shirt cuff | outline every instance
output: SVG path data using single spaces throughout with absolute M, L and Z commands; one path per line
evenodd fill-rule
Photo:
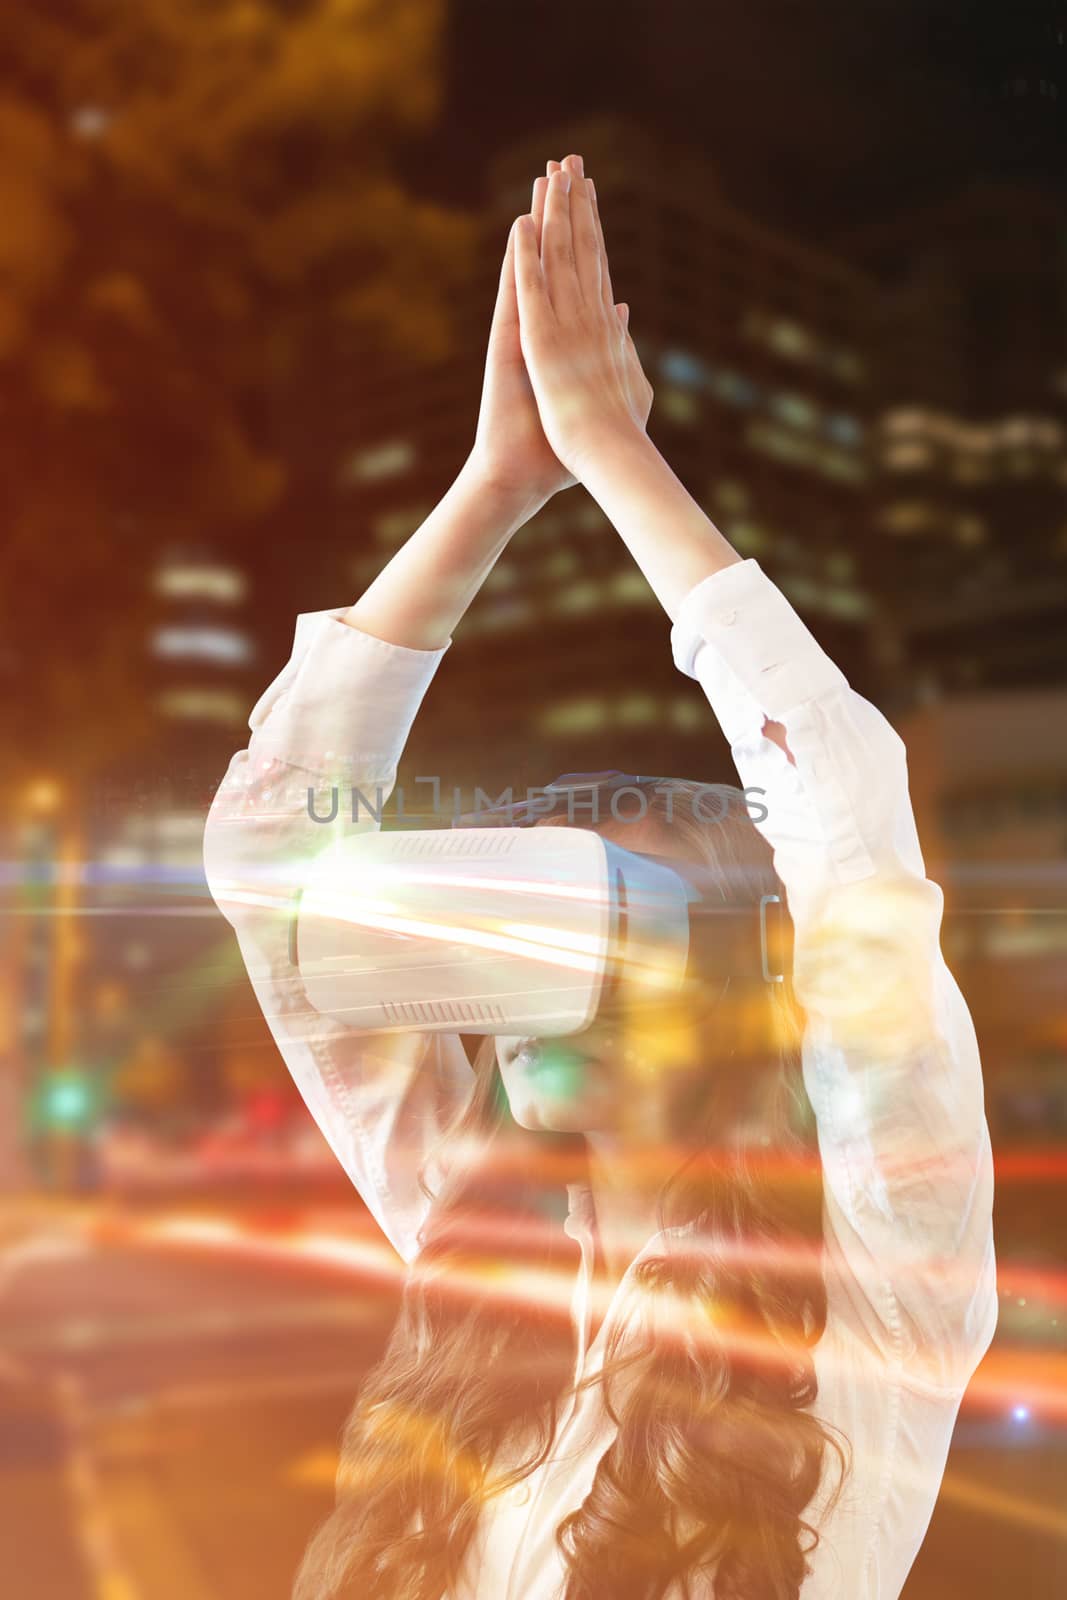
M 435 672 L 453 640 L 434 650 L 420 650 L 382 640 L 342 621 L 349 607 L 298 615 L 291 658 L 252 709 L 248 720 L 256 747 L 308 771 L 326 774 L 347 763 L 364 778 L 396 768 L 413 722 Z
M 718 571 L 697 583 L 683 598 L 671 632 L 672 655 L 677 669 L 700 682 L 731 745 L 762 725 L 764 719 L 781 720 L 794 708 L 849 686 L 846 677 L 822 649 L 786 598 L 752 557 Z

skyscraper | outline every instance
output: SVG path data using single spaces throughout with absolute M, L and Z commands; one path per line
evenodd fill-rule
M 1067 670 L 1067 514 L 1067 221 L 1056 198 L 1040 186 L 977 184 L 945 205 L 886 225 L 858 241 L 864 261 L 879 275 L 872 541 L 889 611 L 897 629 L 900 699 L 1064 681 Z
M 328 385 L 338 467 L 335 535 L 345 578 L 357 594 L 429 511 L 470 448 L 500 259 L 512 217 L 529 208 L 531 186 L 549 154 L 580 150 L 597 185 L 617 296 L 631 305 L 631 330 L 656 395 L 649 430 L 695 498 L 742 552 L 759 558 L 860 688 L 874 689 L 870 644 L 875 609 L 864 554 L 872 384 L 871 281 L 863 272 L 761 227 L 725 202 L 708 162 L 616 117 L 541 135 L 502 153 L 492 165 L 477 272 L 455 312 L 458 354 L 432 370 L 400 361 L 370 372 L 355 351 L 335 353 Z M 610 766 L 726 777 L 728 764 L 703 698 L 672 666 L 668 644 L 669 622 L 632 559 L 594 502 L 579 487 L 557 498 L 514 538 L 464 620 L 415 736 L 422 760 L 468 783 L 543 783 L 559 769 Z

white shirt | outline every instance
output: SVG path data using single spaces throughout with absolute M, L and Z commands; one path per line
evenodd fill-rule
M 760 830 L 772 846 L 793 919 L 795 986 L 807 1014 L 802 1075 L 816 1118 L 823 1173 L 827 1327 L 814 1352 L 818 1417 L 844 1431 L 853 1449 L 853 1469 L 840 1503 L 825 1520 L 820 1507 L 837 1478 L 833 1452 L 807 1516 L 822 1533 L 802 1600 L 895 1600 L 930 1523 L 961 1397 L 996 1328 L 997 1298 L 992 1226 L 993 1170 L 976 1037 L 966 1005 L 939 949 L 943 892 L 927 879 L 909 800 L 904 746 L 881 712 L 854 691 L 759 565 L 750 558 L 704 579 L 686 595 L 670 635 L 675 666 L 701 684 L 727 739 L 743 786 L 765 790 Z M 342 609 L 299 616 L 291 659 L 251 711 L 249 747 L 235 754 L 207 818 L 204 860 L 211 892 L 235 930 L 253 986 L 289 1071 L 340 1162 L 400 1257 L 411 1263 L 427 1203 L 415 1177 L 420 1163 L 468 1097 L 473 1075 L 457 1035 L 362 1034 L 308 1009 L 288 948 L 288 905 L 308 852 L 354 824 L 345 818 L 348 785 L 389 796 L 414 716 L 447 648 L 427 652 L 384 642 L 345 624 Z M 488 1502 L 468 1555 L 459 1600 L 558 1600 L 563 1578 L 553 1530 L 584 1498 L 614 1431 L 595 1386 L 573 1402 L 551 1461 L 516 1488 Z M 613 1321 L 629 1314 L 633 1266 L 663 1241 L 650 1238 L 620 1283 L 597 1335 L 589 1344 L 592 1243 L 589 1193 L 571 1185 L 566 1230 L 582 1248 L 571 1307 L 577 1346 L 575 1377 L 598 1368 Z M 325 793 L 341 776 L 340 816 L 331 829 L 308 818 L 308 786 Z M 792 759 L 762 731 L 767 719 L 782 723 Z M 376 826 L 364 809 L 356 828 Z

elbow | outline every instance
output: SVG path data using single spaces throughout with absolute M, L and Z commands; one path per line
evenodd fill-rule
M 236 926 L 236 917 L 239 903 L 232 890 L 236 876 L 233 870 L 233 863 L 228 860 L 228 840 L 232 827 L 210 811 L 205 825 L 202 843 L 202 866 L 208 893 L 218 909 L 231 925 Z
M 999 1300 L 991 1214 L 983 1208 L 973 1215 L 954 1256 L 941 1256 L 915 1285 L 908 1319 L 912 1337 L 905 1337 L 904 1366 L 913 1382 L 940 1390 L 961 1391 L 966 1388 L 993 1341 L 999 1318 Z
M 249 896 L 242 892 L 242 884 L 246 887 L 252 869 L 246 860 L 249 850 L 249 829 L 254 820 L 247 812 L 247 784 L 242 780 L 249 753 L 242 750 L 235 755 L 208 808 L 202 838 L 202 867 L 208 892 L 218 909 L 232 926 L 237 927 Z
M 956 1371 L 954 1375 L 957 1385 L 962 1388 L 968 1384 L 993 1342 L 999 1319 L 999 1299 L 996 1278 L 996 1267 L 992 1236 L 990 1233 L 987 1255 L 982 1265 L 974 1295 L 959 1326 L 956 1344 Z

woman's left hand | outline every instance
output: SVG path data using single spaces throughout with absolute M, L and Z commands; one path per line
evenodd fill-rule
M 570 156 L 549 179 L 539 249 L 533 217 L 518 218 L 515 237 L 515 271 L 522 351 L 546 438 L 558 460 L 580 481 L 585 467 L 604 446 L 644 436 L 653 394 L 628 331 L 628 307 L 615 305 L 594 187 L 583 175 L 581 157 Z

